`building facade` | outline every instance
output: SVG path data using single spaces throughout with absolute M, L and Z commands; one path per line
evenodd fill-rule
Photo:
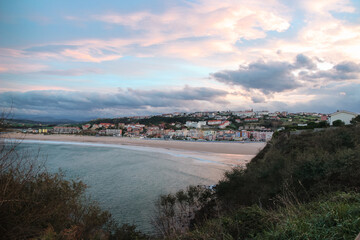
M 333 125 L 333 122 L 337 120 L 339 120 L 343 121 L 346 125 L 350 124 L 352 119 L 356 117 L 358 114 L 351 112 L 341 110 L 343 111 L 338 111 L 332 114 L 330 114 L 330 116 L 328 120 L 330 125 Z

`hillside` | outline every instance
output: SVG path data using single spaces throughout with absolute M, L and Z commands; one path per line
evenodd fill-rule
M 247 165 L 246 169 L 236 168 L 226 174 L 224 179 L 218 183 L 214 197 L 217 203 L 211 201 L 197 213 L 199 217 L 193 221 L 191 231 L 181 235 L 181 239 L 355 239 L 360 230 L 360 124 L 336 128 L 330 128 L 317 132 L 311 131 L 296 135 L 289 132 L 280 134 L 275 138 Z

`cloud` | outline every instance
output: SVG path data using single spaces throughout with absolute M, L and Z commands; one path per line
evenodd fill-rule
M 42 58 L 49 59 L 49 58 L 66 61 L 91 62 L 100 63 L 106 61 L 110 61 L 118 59 L 122 57 L 121 49 L 115 47 L 116 43 L 113 41 L 111 45 L 108 41 L 98 40 L 84 39 L 86 40 L 71 41 L 60 44 L 51 44 L 34 46 L 22 49 L 23 50 L 19 51 L 18 57 L 25 58 L 33 58 L 40 59 Z
M 252 96 L 251 99 L 253 103 L 264 103 L 265 102 L 265 98 L 264 97 L 259 95 L 254 95 L 256 96 Z
M 124 115 L 135 112 L 146 111 L 150 112 L 165 108 L 174 109 L 189 109 L 200 108 L 203 106 L 207 106 L 227 103 L 224 99 L 228 93 L 225 91 L 211 88 L 199 87 L 197 88 L 185 86 L 184 88 L 164 91 L 159 90 L 151 91 L 129 89 L 125 90 L 121 89 L 115 93 L 82 92 L 74 91 L 62 91 L 52 90 L 19 92 L 8 92 L 0 93 L 0 106 L 5 107 L 12 103 L 15 110 L 20 113 L 34 111 L 49 115 L 63 115 L 67 116 L 71 113 L 76 115 L 99 116 L 102 111 L 111 116 Z
M 201 0 L 194 2 L 189 2 L 180 6 L 173 6 L 160 13 L 154 13 L 150 11 L 142 11 L 127 13 L 110 12 L 90 15 L 88 19 L 80 19 L 76 17 L 66 16 L 66 20 L 83 22 L 90 28 L 94 21 L 106 24 L 105 28 L 114 28 L 114 37 L 105 39 L 100 36 L 95 39 L 82 38 L 65 42 L 55 42 L 51 44 L 31 46 L 23 49 L 24 54 L 30 57 L 37 58 L 41 57 L 58 59 L 66 61 L 91 62 L 97 63 L 116 60 L 124 56 L 149 57 L 161 57 L 182 58 L 193 60 L 224 53 L 233 54 L 237 49 L 236 44 L 242 41 L 265 38 L 268 32 L 285 32 L 290 26 L 290 18 L 287 13 L 287 8 L 275 0 L 268 4 L 258 0 L 250 2 L 243 0 L 236 1 L 230 0 L 224 0 L 220 2 L 216 0 Z M 121 30 L 117 32 L 119 25 Z M 123 31 L 127 34 L 119 34 Z
M 342 109 L 355 112 L 360 113 L 360 94 L 359 96 L 360 88 L 360 84 L 352 83 L 347 83 L 349 84 L 344 84 L 330 88 L 312 89 L 308 90 L 308 94 L 315 95 L 315 97 L 313 100 L 306 102 L 297 102 L 288 104 L 288 109 L 291 109 L 293 111 L 316 111 L 326 113 L 331 113 L 337 110 Z
M 34 64 L 23 62 L 25 63 L 0 63 L 0 73 L 31 73 L 41 71 L 47 68 L 47 66 L 43 64 Z
M 311 59 L 301 54 L 297 56 L 294 64 L 288 62 L 272 61 L 267 62 L 261 61 L 254 62 L 246 66 L 242 66 L 237 70 L 225 70 L 210 74 L 211 77 L 220 82 L 232 85 L 238 85 L 248 89 L 256 89 L 261 90 L 263 93 L 280 92 L 294 89 L 302 85 L 301 84 L 293 73 L 293 71 L 301 68 L 312 69 L 316 68 L 316 66 Z
M 266 62 L 262 61 L 251 63 L 246 66 L 242 66 L 237 70 L 225 70 L 210 74 L 211 77 L 216 80 L 231 85 L 237 85 L 249 90 L 253 89 L 257 89 L 266 94 L 296 89 L 302 87 L 312 88 L 316 85 L 326 85 L 332 82 L 330 81 L 347 80 L 360 80 L 360 65 L 350 61 L 338 63 L 328 70 L 322 70 L 318 69 L 316 63 L 310 58 L 302 54 L 297 55 L 294 63 L 287 62 L 273 61 Z
M 63 76 L 79 76 L 87 74 L 97 74 L 104 73 L 99 69 L 58 69 L 56 70 L 46 70 L 37 72 L 37 73 L 46 75 Z
M 285 8 L 275 1 L 270 4 L 266 4 L 262 1 L 252 1 L 252 4 L 244 4 L 248 1 L 234 1 L 224 0 L 220 2 L 215 0 L 200 0 L 195 3 L 190 3 L 185 6 L 178 6 L 168 9 L 162 13 L 154 14 L 150 12 L 144 11 L 127 14 L 103 14 L 93 16 L 93 19 L 111 24 L 121 25 L 133 30 L 139 30 L 144 31 L 160 38 L 164 41 L 170 41 L 192 37 L 211 37 L 233 42 L 242 39 L 254 39 L 266 37 L 266 31 L 275 31 L 282 32 L 289 28 L 290 24 L 286 16 L 281 12 Z
M 342 62 L 333 66 L 334 67 L 326 71 L 307 72 L 302 73 L 301 76 L 303 79 L 312 80 L 317 80 L 334 81 L 355 80 L 360 80 L 360 64 L 357 64 L 353 62 L 347 61 L 346 62 Z
M 52 44 L 54 45 L 49 45 L 35 46 L 27 48 L 24 49 L 24 52 L 51 52 L 55 53 L 63 51 L 69 49 L 76 49 L 79 47 L 75 45 L 66 45 L 64 44 L 60 45 L 56 44 Z
M 348 61 L 340 63 L 335 66 L 334 67 L 335 70 L 342 73 L 346 74 L 347 73 L 360 73 L 360 64 L 357 64 L 353 62 Z
M 331 85 L 317 88 L 307 88 L 295 90 L 294 92 L 287 92 L 277 93 L 275 98 L 266 97 L 266 102 L 236 102 L 238 103 L 232 102 L 237 105 L 229 109 L 246 109 L 250 107 L 256 110 L 266 109 L 270 111 L 310 112 L 328 113 L 332 113 L 339 109 L 344 109 L 346 110 L 360 113 L 360 95 L 358 94 L 360 91 L 360 84 L 352 82 L 334 82 Z M 252 97 L 262 96 L 261 94 L 251 93 Z
M 348 0 L 319 0 L 315 1 L 309 0 L 305 0 L 301 1 L 302 6 L 309 12 L 313 12 L 317 14 L 327 14 L 331 11 L 335 12 L 350 13 L 355 12 L 355 7 L 351 6 L 351 2 Z
M 316 64 L 308 57 L 303 54 L 298 54 L 296 57 L 295 68 L 304 68 L 312 70 L 317 68 Z
M 35 37 L 25 38 L 34 30 L 45 35 L 50 27 L 35 29 L 29 25 L 30 29 L 22 34 L 24 41 L 11 43 L 0 48 L 0 91 L 26 91 L 37 89 L 94 89 L 105 92 L 112 91 L 114 86 L 131 86 L 137 89 L 122 90 L 115 94 L 80 92 L 53 92 L 49 96 L 52 114 L 63 113 L 67 108 L 74 107 L 73 114 L 105 113 L 122 112 L 130 114 L 172 111 L 176 109 L 198 109 L 239 106 L 246 108 L 253 105 L 265 108 L 272 106 L 312 106 L 308 102 L 317 99 L 325 105 L 336 105 L 335 101 L 326 100 L 319 89 L 327 95 L 331 87 L 359 83 L 360 43 L 360 27 L 357 16 L 358 6 L 347 0 L 312 0 L 294 1 L 272 0 L 268 1 L 224 0 L 194 0 L 182 2 L 174 1 L 160 8 L 135 5 L 129 9 L 107 9 L 102 7 L 94 10 L 85 6 L 86 14 L 73 16 L 67 9 L 58 19 L 66 17 L 66 22 L 56 22 L 59 32 L 40 41 Z M 137 90 L 141 86 L 179 86 L 183 80 L 194 86 L 210 86 L 242 94 L 222 96 L 205 90 L 191 88 L 149 91 Z M 337 98 L 353 96 L 346 90 L 339 89 L 330 93 Z M 40 98 L 45 92 L 27 95 L 30 103 L 37 96 L 40 102 L 47 102 Z M 22 101 L 28 109 L 39 108 L 41 104 L 26 105 L 27 101 Z M 203 78 L 208 72 L 216 72 L 211 75 L 214 81 Z M 35 110 L 47 112 L 44 103 L 43 110 Z M 76 79 L 82 84 L 74 84 Z M 20 94 L 22 100 L 26 94 Z M 72 78 L 68 76 L 83 76 Z M 108 103 L 102 105 L 102 100 Z

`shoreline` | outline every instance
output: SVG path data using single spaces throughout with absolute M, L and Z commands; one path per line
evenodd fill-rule
M 265 147 L 266 143 L 264 142 L 251 142 L 247 143 L 241 142 L 202 142 L 184 141 L 164 140 L 144 139 L 100 136 L 102 137 L 71 135 L 46 135 L 32 134 L 10 133 L 6 134 L 6 138 L 25 140 L 57 141 L 68 142 L 98 143 L 105 144 L 125 145 L 147 147 L 159 148 L 173 150 L 182 150 L 195 152 L 199 152 L 221 154 L 248 155 L 256 155 L 259 151 Z

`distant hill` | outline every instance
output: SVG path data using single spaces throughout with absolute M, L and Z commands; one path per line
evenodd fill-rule
M 52 124 L 76 124 L 84 122 L 86 122 L 86 120 L 82 121 L 78 120 L 62 119 L 58 119 L 50 117 L 39 117 L 25 118 L 19 117 L 21 118 L 11 119 L 11 121 L 16 123 L 31 124 L 47 124 L 45 125 Z

